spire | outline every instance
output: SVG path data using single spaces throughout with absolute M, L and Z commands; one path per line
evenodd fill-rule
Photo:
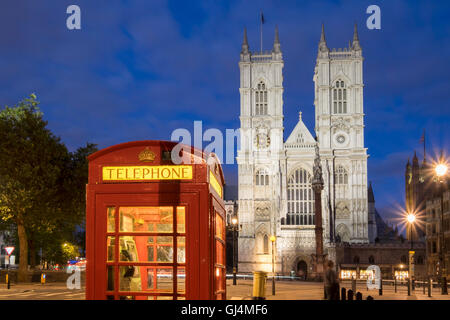
M 275 36 L 273 48 L 273 52 L 275 53 L 279 53 L 281 52 L 280 45 L 278 29 L 278 26 L 276 26 L 275 29 Z
M 321 35 L 320 42 L 326 42 L 325 37 L 324 26 L 323 22 L 322 24 Z
M 245 27 L 244 29 L 244 33 L 242 47 L 241 53 L 244 54 L 248 54 L 249 52 L 249 47 L 247 37 L 247 32 Z
M 406 166 L 408 169 L 411 165 L 410 162 L 410 158 L 408 156 L 408 161 Z
M 302 111 L 299 111 L 299 121 L 302 121 Z
M 322 22 L 321 38 L 320 36 L 319 47 L 319 51 L 324 52 L 329 51 L 328 47 L 327 46 L 325 36 L 324 25 Z
M 368 191 L 368 202 L 371 203 L 375 203 L 374 195 L 372 185 L 370 180 Z
M 358 33 L 357 29 L 357 25 L 355 22 L 354 27 L 354 31 L 352 47 L 355 50 L 361 50 L 361 46 L 360 46 Z
M 417 162 L 418 162 L 418 158 L 416 152 L 417 151 L 414 151 L 413 164 Z
M 276 24 L 275 31 L 275 38 L 274 42 L 275 44 L 279 44 L 280 43 L 279 38 L 278 26 Z
M 413 170 L 417 169 L 416 168 L 418 169 L 419 167 L 419 163 L 418 158 L 416 154 L 416 151 L 414 151 L 414 155 L 412 163 Z

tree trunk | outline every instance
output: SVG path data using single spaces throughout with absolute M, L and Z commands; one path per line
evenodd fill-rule
M 19 263 L 18 278 L 18 282 L 27 282 L 28 278 L 27 276 L 28 256 L 28 243 L 27 236 L 24 224 L 22 222 L 18 221 L 17 222 L 17 226 L 19 242 L 20 250 L 19 259 L 20 259 Z
M 30 261 L 30 268 L 33 269 L 36 265 L 36 250 L 34 245 L 34 241 L 31 239 L 29 240 L 28 241 L 29 245 Z

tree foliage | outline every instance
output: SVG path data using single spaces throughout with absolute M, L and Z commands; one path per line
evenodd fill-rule
M 37 97 L 33 94 L 28 98 L 22 101 L 16 107 L 6 107 L 0 111 L 0 220 L 7 224 L 14 223 L 17 227 L 20 251 L 19 262 L 19 279 L 26 270 L 28 262 L 28 249 L 32 248 L 32 257 L 37 248 L 51 247 L 56 243 L 66 240 L 72 241 L 75 226 L 81 224 L 84 218 L 85 198 L 85 185 L 87 181 L 88 169 L 87 156 L 96 150 L 95 145 L 89 144 L 73 153 L 69 152 L 64 144 L 47 127 L 47 123 L 38 107 Z

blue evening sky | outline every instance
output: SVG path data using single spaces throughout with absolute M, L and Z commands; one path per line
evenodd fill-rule
M 407 160 L 417 150 L 420 159 L 423 152 L 419 140 L 425 127 L 428 149 L 432 155 L 441 148 L 449 151 L 450 51 L 450 3 L 445 1 L 208 1 L 54 0 L 18 0 L 0 2 L 0 106 L 12 105 L 34 91 L 37 95 L 49 126 L 72 150 L 88 142 L 98 143 L 101 148 L 126 141 L 150 139 L 169 140 L 173 129 L 182 128 L 193 130 L 193 120 L 203 120 L 203 128 L 239 128 L 239 75 L 238 64 L 243 28 L 247 26 L 250 50 L 259 50 L 259 11 L 263 10 L 266 21 L 264 25 L 264 50 L 272 47 L 275 24 L 279 27 L 281 46 L 285 60 L 284 88 L 285 139 L 295 126 L 299 110 L 303 110 L 303 118 L 310 131 L 314 131 L 313 74 L 322 21 L 325 25 L 327 43 L 330 48 L 346 47 L 353 34 L 353 24 L 357 22 L 364 58 L 364 79 L 365 142 L 370 155 L 368 166 L 378 208 L 382 215 L 391 216 L 394 205 L 402 205 L 404 200 L 404 170 Z M 81 7 L 82 30 L 69 31 L 66 27 L 66 7 L 74 3 Z M 381 9 L 381 30 L 369 30 L 366 26 L 366 7 L 376 3 Z M 227 184 L 237 184 L 237 165 L 224 165 Z

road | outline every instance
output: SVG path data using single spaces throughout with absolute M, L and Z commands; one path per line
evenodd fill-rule
M 71 290 L 67 288 L 65 283 L 48 283 L 44 285 L 34 284 L 12 284 L 9 291 L 4 284 L 0 284 L 0 300 L 85 300 L 85 295 L 84 286 L 79 289 Z M 269 300 L 323 300 L 323 284 L 315 282 L 291 281 L 278 281 L 276 284 L 276 296 L 271 295 L 272 289 L 270 280 L 266 285 L 266 298 Z M 441 295 L 438 288 L 434 288 L 431 299 L 427 295 L 427 290 L 424 295 L 422 288 L 416 289 L 411 296 L 407 295 L 406 287 L 399 287 L 395 294 L 393 286 L 383 286 L 383 295 L 379 296 L 378 290 L 367 290 L 363 283 L 359 283 L 356 291 L 362 292 L 364 301 L 369 294 L 376 300 L 450 300 L 450 295 Z M 237 287 L 232 285 L 232 279 L 227 280 L 227 298 L 230 300 L 250 300 L 252 297 L 252 280 L 243 280 L 239 279 Z M 341 285 L 347 288 L 351 288 L 350 282 L 345 282 Z

